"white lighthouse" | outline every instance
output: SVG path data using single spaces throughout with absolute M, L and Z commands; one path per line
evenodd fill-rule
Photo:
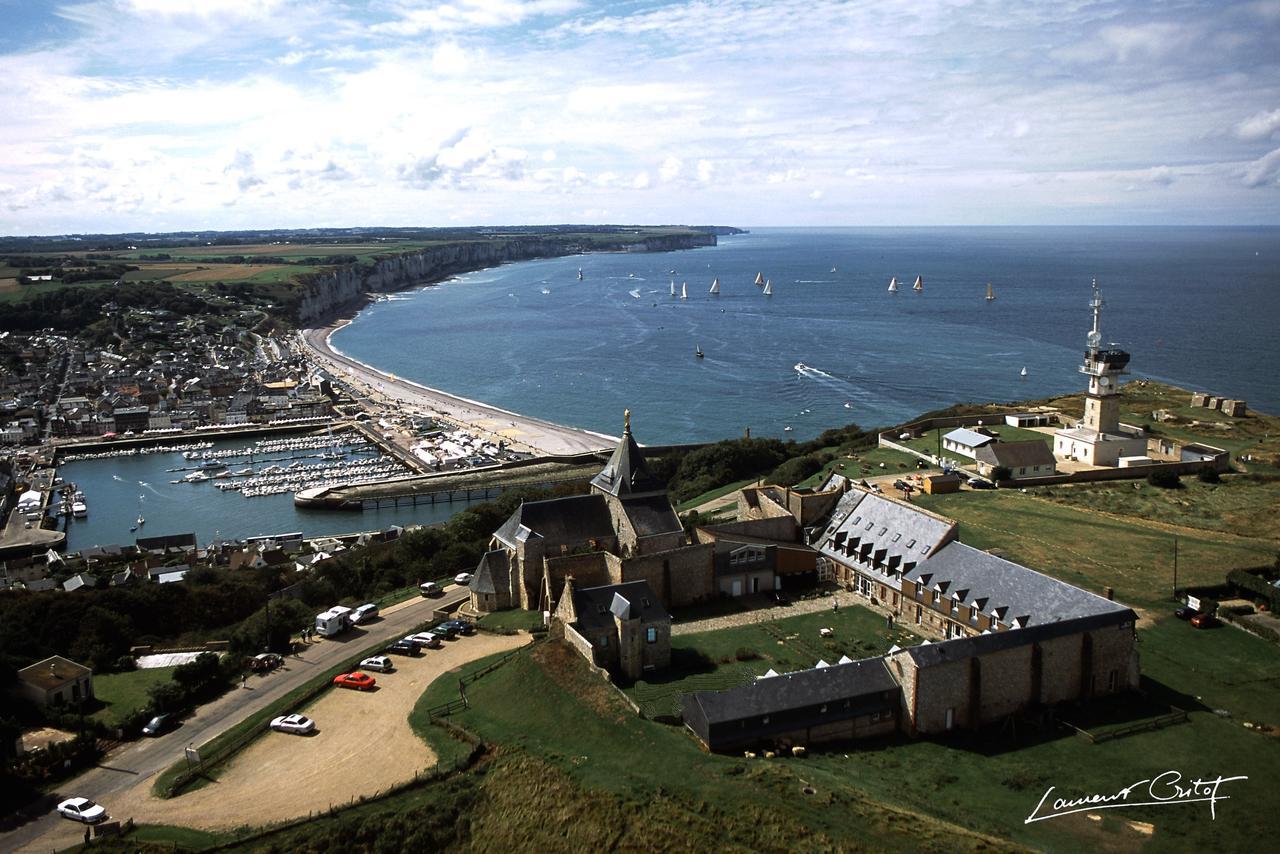
M 1087 347 L 1080 370 L 1088 379 L 1084 416 L 1074 427 L 1060 430 L 1055 434 L 1055 455 L 1066 460 L 1072 460 L 1095 466 L 1117 466 L 1121 457 L 1144 457 L 1147 449 L 1147 440 L 1140 429 L 1119 423 L 1120 388 L 1118 379 L 1126 373 L 1131 354 L 1113 345 L 1102 347 L 1101 312 L 1104 302 L 1095 278 L 1090 306 L 1093 316 L 1093 325 L 1086 337 Z

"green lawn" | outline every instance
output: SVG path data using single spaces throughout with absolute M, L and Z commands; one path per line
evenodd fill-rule
M 946 495 L 921 495 L 914 499 L 915 504 L 958 521 L 960 540 L 978 549 L 998 548 L 1010 559 L 1098 593 L 1110 585 L 1119 601 L 1144 607 L 1164 607 L 1172 595 L 1174 532 L 1141 521 L 1097 514 L 1015 491 L 968 491 Z M 1183 530 L 1177 533 L 1179 586 L 1220 583 L 1228 569 L 1269 563 L 1275 558 L 1275 543 L 1203 531 Z
M 486 846 L 500 849 L 506 841 L 526 850 L 575 850 L 591 834 L 606 829 L 604 839 L 591 847 L 695 850 L 707 846 L 737 850 L 820 850 L 935 851 L 1002 850 L 1001 843 L 909 813 L 912 806 L 887 791 L 868 793 L 849 778 L 810 797 L 801 792 L 812 767 L 799 761 L 757 762 L 705 753 L 683 729 L 641 720 L 562 643 L 539 644 L 466 688 L 471 707 L 451 719 L 498 746 L 505 761 L 485 779 L 485 807 L 472 817 L 472 830 L 491 834 Z M 440 702 L 456 696 L 456 688 L 431 686 L 423 701 Z M 557 794 L 558 808 L 533 799 L 546 789 Z M 638 834 L 629 845 L 627 833 Z
M 543 629 L 541 611 L 528 611 L 517 608 L 509 610 L 494 612 L 486 615 L 479 620 L 478 625 L 494 630 L 517 630 L 531 631 Z
M 95 675 L 93 679 L 94 695 L 105 705 L 91 716 L 94 720 L 101 720 L 109 726 L 115 726 L 129 714 L 148 705 L 148 689 L 153 685 L 169 681 L 175 668 L 165 667 L 110 674 Z
M 672 637 L 672 669 L 628 687 L 625 691 L 649 717 L 678 714 L 678 695 L 701 690 L 718 690 L 750 683 L 756 677 L 771 669 L 781 673 L 810 668 L 821 659 L 833 664 L 845 655 L 854 660 L 883 654 L 893 645 L 908 646 L 920 643 L 920 638 L 898 623 L 890 631 L 881 615 L 855 604 L 847 594 L 838 611 L 829 610 L 767 622 Z M 831 638 L 820 637 L 821 628 L 832 628 Z
M 1052 443 L 1052 438 L 1043 433 L 1005 425 L 1001 417 L 984 418 L 988 429 L 1002 442 L 1040 441 L 1048 444 Z M 908 439 L 895 439 L 894 441 L 926 454 L 936 454 L 941 446 L 941 437 L 958 428 L 946 427 L 927 431 L 919 437 Z M 944 455 L 955 457 L 953 452 L 944 451 Z

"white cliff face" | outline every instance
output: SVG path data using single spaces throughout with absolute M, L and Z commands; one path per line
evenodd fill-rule
M 541 238 L 521 238 L 463 241 L 380 259 L 369 265 L 351 264 L 306 277 L 299 282 L 300 296 L 295 319 L 300 325 L 313 325 L 325 321 L 340 310 L 354 306 L 368 293 L 387 292 L 442 280 L 450 276 L 512 261 L 564 256 L 584 252 L 585 248 L 579 239 L 559 239 L 552 236 Z M 632 246 L 643 247 L 642 251 L 668 251 L 716 245 L 715 234 L 699 234 L 656 236 Z M 606 252 L 630 247 L 605 245 L 592 247 Z

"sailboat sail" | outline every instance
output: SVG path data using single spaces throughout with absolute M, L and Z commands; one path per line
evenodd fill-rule
M 763 285 L 765 282 L 762 272 L 758 272 L 753 284 L 759 285 Z
M 987 287 L 986 295 L 985 299 L 988 301 L 991 301 L 995 299 L 992 284 L 988 282 Z
M 711 285 L 709 293 L 717 296 L 720 292 L 720 284 L 717 276 L 713 281 Z
M 577 275 L 578 280 L 581 281 L 583 280 L 583 272 L 581 268 L 578 268 Z
M 767 280 L 764 286 L 763 294 L 770 297 L 773 293 L 772 291 L 771 280 Z
M 895 276 L 891 278 L 888 288 L 888 292 L 892 293 L 896 293 L 898 290 L 898 284 Z
M 680 299 L 684 300 L 688 298 L 687 287 L 687 282 L 682 282 Z
M 918 275 L 912 287 L 913 290 L 918 292 L 923 290 L 923 285 L 922 276 Z
M 676 293 L 674 280 L 671 280 L 670 285 L 670 295 L 675 297 Z

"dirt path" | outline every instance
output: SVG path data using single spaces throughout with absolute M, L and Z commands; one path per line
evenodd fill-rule
M 441 650 L 427 650 L 419 658 L 394 658 L 398 670 L 388 674 L 374 673 L 378 687 L 370 692 L 331 689 L 302 711 L 317 722 L 317 734 L 307 737 L 271 732 L 259 739 L 222 770 L 217 781 L 168 802 L 144 794 L 113 805 L 113 816 L 132 816 L 136 821 L 213 829 L 254 826 L 301 816 L 377 792 L 409 779 L 435 762 L 435 755 L 411 730 L 407 718 L 418 698 L 433 680 L 471 661 L 525 644 L 529 636 L 504 636 L 482 633 L 448 642 Z

